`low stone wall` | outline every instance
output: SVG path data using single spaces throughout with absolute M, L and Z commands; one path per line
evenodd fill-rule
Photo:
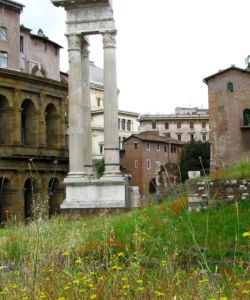
M 209 180 L 205 179 L 202 179 L 190 185 L 190 188 L 188 197 L 189 209 L 198 211 L 203 208 L 207 208 L 209 206 L 215 206 L 222 202 L 230 203 L 234 203 L 236 201 L 240 201 L 246 199 L 250 197 L 250 179 L 246 180 L 227 180 L 213 179 Z

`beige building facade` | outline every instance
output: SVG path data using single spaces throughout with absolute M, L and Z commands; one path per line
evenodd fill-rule
M 183 142 L 188 142 L 193 140 L 200 141 L 209 141 L 209 114 L 208 109 L 200 109 L 196 107 L 190 108 L 176 107 L 175 114 L 171 114 L 141 115 L 139 119 L 140 125 L 139 130 L 140 132 L 153 131 L 158 131 L 165 134 L 169 137 Z

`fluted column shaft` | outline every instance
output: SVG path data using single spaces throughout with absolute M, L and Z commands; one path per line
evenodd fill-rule
M 86 142 L 84 143 L 84 147 L 83 151 L 85 164 L 84 167 L 85 172 L 89 175 L 93 175 L 92 154 L 92 142 L 91 119 L 91 114 L 90 91 L 89 68 L 89 52 L 88 47 L 89 45 L 87 40 L 85 36 L 83 36 L 82 39 L 81 51 L 82 81 L 82 88 L 83 110 L 83 122 L 85 138 Z
M 104 61 L 104 141 L 105 171 L 105 175 L 113 175 L 120 174 L 119 142 L 118 123 L 118 109 L 117 92 L 116 57 L 116 32 L 105 32 L 103 35 Z
M 84 113 L 82 97 L 82 82 L 81 59 L 81 35 L 67 35 L 68 40 L 69 62 L 69 103 L 68 107 L 69 121 L 69 176 L 81 176 L 85 175 L 84 168 L 85 163 L 84 160 L 84 143 L 86 143 L 85 139 L 83 121 L 83 115 Z

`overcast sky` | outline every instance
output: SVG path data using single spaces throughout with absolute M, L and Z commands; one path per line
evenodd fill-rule
M 250 22 L 249 14 L 250 10 L 250 0 L 153 0 L 113 0 L 115 20 L 118 31 L 117 42 L 117 61 L 118 85 L 121 92 L 119 99 L 119 108 L 140 113 L 172 113 L 176 106 L 191 106 L 208 107 L 207 87 L 202 80 L 206 77 L 233 64 L 239 67 L 245 68 L 245 59 L 250 53 L 250 40 L 249 36 Z M 49 0 L 15 0 L 26 5 L 21 17 L 21 23 L 37 32 L 40 27 L 50 39 L 60 44 L 64 47 L 61 53 L 61 71 L 68 71 L 67 56 L 67 45 L 65 35 L 65 13 L 63 9 L 54 7 Z M 103 65 L 101 37 L 91 38 L 91 58 L 99 67 Z

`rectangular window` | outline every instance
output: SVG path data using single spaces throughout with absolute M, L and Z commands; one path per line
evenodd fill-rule
M 54 49 L 55 56 L 59 55 L 58 54 L 58 48 L 56 46 Z
M 6 41 L 7 41 L 7 28 L 2 26 L 0 28 L 0 39 Z
M 24 40 L 23 36 L 20 36 L 20 52 L 23 53 L 24 51 Z
M 202 136 L 202 140 L 205 141 L 207 140 L 206 135 L 207 134 L 203 134 Z
M 103 152 L 103 145 L 98 146 L 100 147 L 100 153 L 102 156 Z
M 99 98 L 97 98 L 97 104 L 99 108 L 101 105 L 101 99 Z
M 138 149 L 138 144 L 136 143 L 134 143 L 134 149 L 138 150 L 136 149 Z
M 164 151 L 166 154 L 167 150 L 167 145 L 164 145 Z
M 193 122 L 190 122 L 190 129 L 193 129 L 194 127 Z
M 165 122 L 165 129 L 169 129 L 169 123 L 167 122 Z
M 181 134 L 178 134 L 178 140 L 181 141 Z
M 152 124 L 152 129 L 156 129 L 156 123 L 154 121 Z
M 120 118 L 118 118 L 118 129 L 120 129 Z
M 190 136 L 190 141 L 194 141 L 194 135 L 192 133 Z
M 8 53 L 6 52 L 0 51 L 0 68 L 7 68 L 8 66 Z
M 44 42 L 44 50 L 47 51 L 47 42 Z
M 171 153 L 176 153 L 176 146 L 175 145 L 171 145 Z
M 135 160 L 135 167 L 137 170 L 138 166 L 138 160 Z
M 180 129 L 181 127 L 181 122 L 177 122 L 177 129 Z
M 131 120 L 128 120 L 127 123 L 127 130 L 130 131 L 131 131 Z
M 157 148 L 156 146 L 158 152 L 159 150 L 160 152 L 160 144 L 157 144 Z
M 151 162 L 148 158 L 147 163 L 147 169 L 150 169 L 151 167 Z
M 147 143 L 147 151 L 150 151 L 150 143 Z
M 122 119 L 121 129 L 124 130 L 125 130 L 125 123 L 126 123 L 125 119 Z
M 206 128 L 206 122 L 202 122 L 202 128 Z

